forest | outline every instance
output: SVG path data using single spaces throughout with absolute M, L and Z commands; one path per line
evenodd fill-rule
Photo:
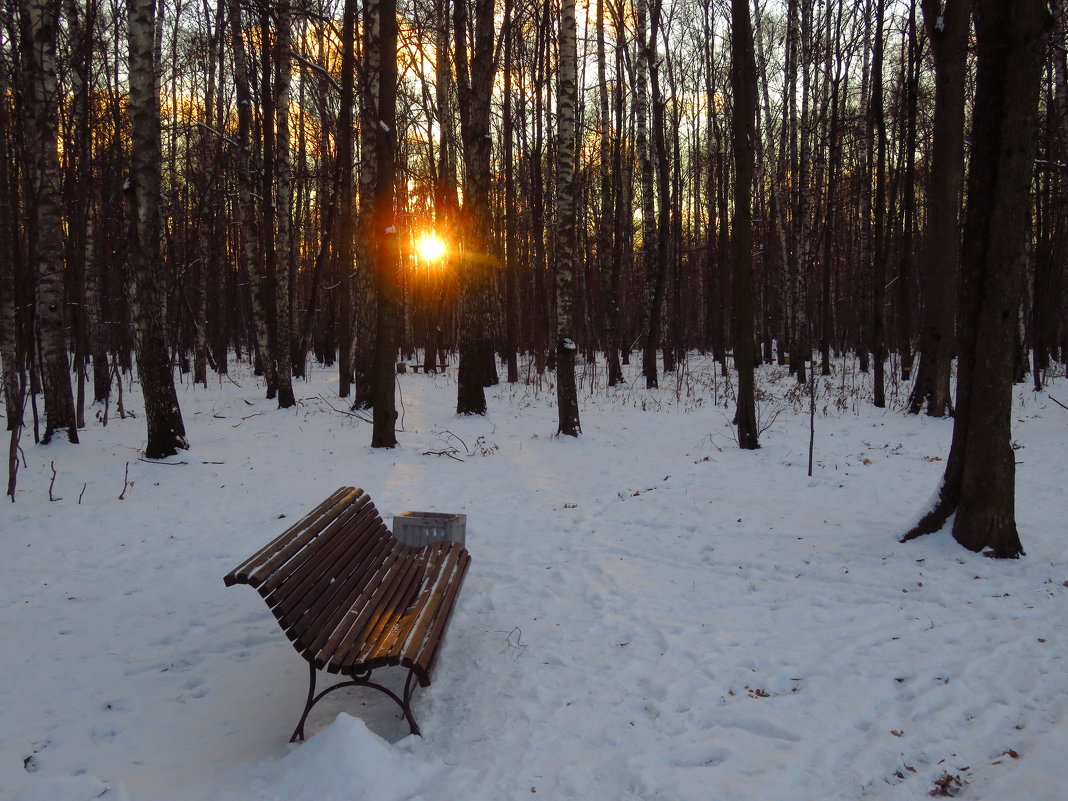
M 59 433 L 75 443 L 89 406 L 108 410 L 135 364 L 145 398 L 148 459 L 189 447 L 174 385 L 176 370 L 203 384 L 236 362 L 250 361 L 281 409 L 294 405 L 293 385 L 313 363 L 337 368 L 337 394 L 355 409 L 373 409 L 372 446 L 395 446 L 395 371 L 457 369 L 457 414 L 485 414 L 487 386 L 555 377 L 561 435 L 581 433 L 574 366 L 602 363 L 611 387 L 635 358 L 647 388 L 674 371 L 686 352 L 701 351 L 738 376 L 738 444 L 757 448 L 752 370 L 763 362 L 786 366 L 800 385 L 832 372 L 835 355 L 849 352 L 873 375 L 873 404 L 885 407 L 887 387 L 909 381 L 909 412 L 955 416 L 961 433 L 948 469 L 966 486 L 966 430 L 983 431 L 981 461 L 1006 460 L 1009 387 L 1029 376 L 1039 389 L 1051 364 L 1065 360 L 1068 104 L 1064 3 L 951 0 L 690 0 L 499 0 L 203 0 L 23 0 L 0 11 L 0 356 L 12 460 L 24 426 L 42 443 Z
M 24 801 L 386 801 L 531 798 L 710 801 L 1064 800 L 1064 754 L 1068 752 L 1068 568 L 1063 509 L 1068 410 L 1068 0 L 5 0 L 0 3 L 0 405 L 7 427 L 7 493 L 0 506 L 0 797 Z M 364 488 L 386 520 L 410 510 L 464 517 L 470 566 L 428 687 L 376 663 L 376 680 L 415 706 L 420 738 L 385 695 L 346 685 L 307 717 L 307 742 L 286 744 L 316 665 L 294 650 L 255 591 L 226 587 L 226 572 L 294 525 L 339 485 Z M 290 594 L 346 595 L 314 563 Z M 365 573 L 410 607 L 394 577 L 422 582 L 422 568 Z M 364 572 L 354 547 L 325 546 L 322 557 Z

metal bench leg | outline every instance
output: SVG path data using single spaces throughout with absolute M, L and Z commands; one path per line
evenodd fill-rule
M 394 700 L 400 707 L 412 734 L 421 736 L 421 732 L 414 718 L 410 703 L 416 685 L 414 671 L 409 671 L 402 698 L 391 690 L 375 682 L 370 681 L 371 671 L 369 670 L 351 680 L 339 682 L 316 694 L 316 670 L 314 664 L 309 661 L 309 688 L 305 708 L 289 742 L 305 739 L 304 726 L 311 709 L 325 696 L 333 691 L 344 687 L 355 686 L 367 687 L 380 691 Z
M 295 729 L 291 737 L 289 742 L 294 742 L 299 738 L 302 742 L 305 738 L 304 731 L 304 725 L 309 713 L 315 702 L 316 674 L 315 664 L 309 661 L 310 674 L 309 687 L 305 708 Z

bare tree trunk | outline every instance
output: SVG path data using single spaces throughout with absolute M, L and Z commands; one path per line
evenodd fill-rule
M 671 348 L 662 342 L 663 336 L 670 225 L 670 179 L 666 140 L 665 101 L 660 88 L 660 73 L 657 46 L 661 22 L 662 0 L 654 0 L 651 7 L 650 28 L 647 49 L 649 65 L 649 81 L 651 92 L 652 139 L 654 162 L 653 169 L 656 185 L 656 214 L 650 227 L 654 233 L 649 245 L 651 261 L 646 262 L 649 299 L 649 313 L 644 365 L 650 367 L 646 372 L 647 387 L 658 386 L 656 354 L 662 343 L 666 354 Z
M 1037 128 L 1037 103 L 1044 52 L 1041 44 L 1051 19 L 1047 4 L 1039 0 L 977 0 L 973 1 L 977 50 L 976 91 L 962 261 L 962 296 L 956 414 L 951 448 L 937 503 L 905 537 L 909 539 L 940 529 L 954 512 L 953 537 L 972 552 L 987 549 L 991 557 L 1014 558 L 1024 554 L 1015 522 L 1015 465 L 1011 434 L 1014 346 L 1029 213 L 1029 193 Z
M 950 371 L 954 348 L 956 293 L 960 245 L 958 229 L 961 190 L 964 173 L 964 140 L 967 52 L 970 29 L 971 0 L 923 0 L 922 9 L 933 52 L 935 71 L 935 96 L 931 166 L 928 184 L 928 227 L 926 239 L 926 286 L 920 344 L 920 359 L 909 407 L 910 413 L 917 414 L 926 403 L 928 416 L 941 417 L 951 412 Z
M 67 345 L 64 329 L 64 280 L 63 235 L 60 216 L 60 182 L 57 134 L 59 95 L 55 64 L 57 11 L 56 0 L 23 0 L 20 6 L 24 61 L 28 84 L 27 111 L 28 117 L 29 151 L 33 156 L 29 177 L 31 184 L 29 201 L 34 211 L 35 245 L 32 249 L 36 282 L 35 316 L 44 387 L 46 422 L 42 443 L 49 443 L 55 431 L 66 429 L 71 443 L 78 443 L 75 406 L 70 381 Z
M 234 207 L 241 239 L 239 254 L 241 270 L 247 278 L 251 291 L 254 336 L 257 350 L 267 384 L 267 397 L 274 398 L 275 385 L 272 373 L 267 325 L 267 314 L 264 308 L 264 293 L 261 289 L 258 265 L 261 260 L 261 244 L 254 224 L 257 192 L 253 184 L 252 119 L 252 95 L 249 79 L 249 70 L 244 38 L 244 27 L 239 0 L 228 0 L 229 20 L 234 62 L 234 79 L 237 103 L 238 129 L 237 194 Z
M 612 169 L 612 126 L 607 75 L 607 60 L 605 42 L 605 0 L 596 0 L 596 44 L 599 122 L 600 190 L 600 208 L 601 218 L 597 230 L 597 248 L 600 270 L 605 279 L 605 349 L 608 386 L 617 386 L 623 379 L 620 361 L 619 302 L 619 274 L 613 269 L 616 262 L 615 251 L 619 244 L 613 242 L 614 193 L 613 186 L 621 177 L 618 169 Z
M 904 178 L 902 220 L 903 231 L 897 279 L 897 339 L 902 380 L 910 380 L 913 361 L 912 348 L 912 316 L 911 303 L 915 220 L 916 212 L 916 161 L 917 115 L 920 60 L 916 26 L 916 0 L 911 0 L 908 13 L 907 30 L 907 61 L 904 98 Z
M 504 88 L 503 153 L 505 172 L 505 262 L 504 268 L 505 286 L 505 357 L 508 383 L 518 382 L 518 296 L 517 273 L 520 265 L 516 207 L 517 201 L 515 177 L 513 83 L 516 20 L 513 0 L 505 0 L 503 34 L 505 38 L 504 49 Z
M 178 403 L 165 336 L 166 302 L 160 250 L 161 242 L 160 208 L 161 174 L 160 111 L 154 34 L 156 27 L 154 0 L 131 0 L 129 7 L 129 52 L 131 143 L 131 170 L 127 193 L 129 209 L 129 290 L 134 326 L 138 370 L 144 396 L 148 435 L 144 456 L 153 459 L 164 458 L 188 447 L 184 425 Z
M 732 135 L 736 172 L 733 218 L 734 308 L 735 315 L 734 340 L 735 365 L 738 375 L 736 422 L 739 446 L 743 449 L 759 449 L 755 408 L 753 315 L 754 300 L 752 249 L 752 190 L 755 160 L 757 97 L 755 53 L 748 0 L 731 0 L 731 85 L 733 94 Z
M 292 65 L 292 11 L 287 0 L 282 0 L 276 9 L 277 21 L 277 72 L 274 104 L 277 117 L 277 143 L 275 147 L 275 184 L 274 223 L 276 227 L 273 272 L 276 331 L 273 353 L 274 368 L 278 389 L 278 408 L 289 408 L 295 405 L 292 377 L 292 324 L 290 302 L 291 218 L 292 177 L 289 113 Z
M 377 0 L 379 25 L 378 117 L 376 126 L 374 203 L 371 215 L 371 243 L 375 272 L 376 316 L 376 333 L 372 373 L 373 395 L 373 429 L 371 446 L 377 448 L 391 448 L 396 446 L 395 355 L 400 306 L 398 273 L 399 265 L 399 246 L 394 205 L 396 165 L 397 45 L 397 0 Z
M 572 295 L 576 252 L 576 204 L 574 181 L 576 162 L 576 116 L 578 91 L 577 56 L 577 33 L 575 0 L 563 0 L 561 12 L 558 109 L 559 113 L 559 141 L 557 151 L 557 276 L 556 285 L 558 434 L 577 437 L 581 432 L 575 377 L 576 344 L 573 337 Z
M 868 110 L 869 129 L 875 134 L 875 189 L 873 210 L 872 259 L 872 300 L 871 349 L 873 356 L 874 405 L 879 408 L 885 408 L 885 309 L 886 255 L 885 228 L 886 204 L 886 154 L 887 146 L 886 127 L 883 118 L 883 71 L 885 0 L 876 0 L 876 26 L 872 60 L 871 94 Z
M 653 338 L 654 317 L 660 313 L 654 306 L 653 289 L 656 271 L 656 246 L 657 234 L 654 198 L 654 172 L 649 131 L 649 107 L 648 86 L 650 66 L 654 48 L 651 43 L 655 41 L 649 34 L 647 27 L 649 8 L 648 0 L 637 0 L 635 9 L 637 58 L 636 77 L 636 141 L 641 190 L 642 244 L 642 272 L 645 278 L 644 341 L 642 366 L 647 388 L 658 387 L 658 368 L 656 358 L 657 343 Z
M 490 103 L 494 73 L 493 32 L 494 0 L 474 0 L 474 41 L 468 46 L 468 0 L 456 0 L 454 16 L 455 52 L 464 164 L 464 255 L 461 289 L 462 321 L 457 393 L 457 414 L 486 414 L 485 386 L 496 382 L 492 346 L 489 336 L 489 312 L 491 277 L 498 262 L 491 236 L 492 216 L 490 205 Z
M 12 93 L 7 70 L 0 69 L 0 391 L 4 393 L 7 429 L 12 432 L 22 424 L 22 399 L 17 341 L 18 327 L 15 278 L 17 254 L 16 247 L 17 231 L 14 210 L 18 202 L 11 147 L 14 140 L 15 127 L 7 99 Z

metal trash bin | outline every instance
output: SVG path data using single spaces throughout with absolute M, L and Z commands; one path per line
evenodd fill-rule
M 393 535 L 400 542 L 406 545 L 420 547 L 436 542 L 449 541 L 465 546 L 466 514 L 413 511 L 407 511 L 393 516 Z

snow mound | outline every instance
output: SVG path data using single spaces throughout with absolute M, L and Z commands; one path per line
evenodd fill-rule
M 251 795 L 263 801 L 362 801 L 369 798 L 378 801 L 399 801 L 416 797 L 444 772 L 447 767 L 436 757 L 423 752 L 419 738 L 408 737 L 396 744 L 391 744 L 371 732 L 362 720 L 341 712 L 333 723 L 280 759 L 263 763 L 251 771 L 248 778 Z

